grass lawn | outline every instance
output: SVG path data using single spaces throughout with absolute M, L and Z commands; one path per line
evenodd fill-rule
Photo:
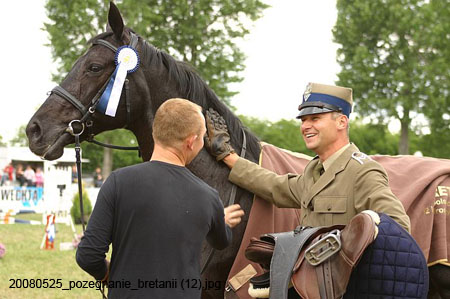
M 73 238 L 73 233 L 70 227 L 64 224 L 57 224 L 57 228 L 54 250 L 42 250 L 39 248 L 44 234 L 45 226 L 41 225 L 15 224 L 0 225 L 0 243 L 4 244 L 6 248 L 6 255 L 0 261 L 0 299 L 13 298 L 17 299 L 24 298 L 31 298 L 35 299 L 46 298 L 101 298 L 100 292 L 94 288 L 77 288 L 69 290 L 61 290 L 68 288 L 70 281 L 93 281 L 92 277 L 79 268 L 75 260 L 75 250 L 61 251 L 59 248 L 61 242 L 72 242 Z M 13 283 L 12 279 L 27 279 L 30 285 L 30 279 L 40 279 L 42 284 L 46 278 L 48 283 L 55 288 L 44 288 L 45 284 L 40 288 L 34 287 L 22 288 L 10 288 Z M 38 214 L 30 214 L 13 216 L 16 218 L 30 220 L 42 220 L 42 216 Z M 81 225 L 77 225 L 76 230 L 79 235 L 82 232 Z M 20 286 L 20 280 L 17 284 Z

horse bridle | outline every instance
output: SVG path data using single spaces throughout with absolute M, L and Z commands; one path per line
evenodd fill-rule
M 81 152 L 80 137 L 86 127 L 89 131 L 87 141 L 109 148 L 127 150 L 139 150 L 139 147 L 127 147 L 108 144 L 100 142 L 94 139 L 94 135 L 91 130 L 94 122 L 92 117 L 96 110 L 97 105 L 111 78 L 114 74 L 114 71 L 93 98 L 87 107 L 82 104 L 80 100 L 79 100 L 58 84 L 50 93 L 56 94 L 70 103 L 81 112 L 82 117 L 78 120 L 73 120 L 69 122 L 68 126 L 65 131 L 75 137 L 75 148 L 77 172 L 81 220 L 83 233 L 85 232 L 84 211 L 82 193 L 81 168 Z M 130 123 L 131 117 L 131 107 L 130 107 L 128 79 L 125 79 L 124 87 L 125 91 L 125 99 L 127 114 L 127 127 Z M 115 53 L 117 52 L 117 48 L 109 42 L 102 39 L 98 39 L 93 42 L 94 45 L 101 45 L 106 47 Z M 129 46 L 135 50 L 138 42 L 138 36 L 131 32 L 130 35 L 131 36 Z M 77 123 L 81 126 L 80 130 L 76 132 L 73 125 Z M 100 290 L 104 299 L 107 298 L 104 292 L 104 284 Z
M 88 106 L 84 106 L 82 102 L 58 84 L 50 93 L 54 93 L 67 101 L 80 111 L 82 116 L 81 119 L 77 119 L 70 121 L 65 131 L 75 137 L 75 148 L 76 152 L 78 180 L 81 182 L 81 173 L 80 138 L 86 127 L 89 131 L 87 141 L 106 147 L 117 149 L 130 150 L 139 150 L 139 147 L 126 147 L 108 144 L 97 141 L 94 139 L 94 135 L 91 130 L 94 123 L 92 118 L 100 99 L 110 80 L 114 73 L 114 71 L 90 102 Z M 127 114 L 127 127 L 130 123 L 131 117 L 131 110 L 129 98 L 129 92 L 128 79 L 125 79 L 125 98 Z M 106 47 L 116 53 L 117 48 L 109 42 L 102 39 L 98 39 L 93 42 L 94 45 L 101 45 Z M 129 46 L 135 49 L 138 42 L 138 36 L 131 32 L 130 33 L 130 41 Z M 81 188 L 79 189 L 80 199 L 80 211 L 83 216 L 83 208 L 81 194 Z M 74 125 L 78 123 L 81 127 L 80 131 L 75 131 Z M 83 233 L 85 229 L 84 220 L 82 216 Z
M 93 124 L 92 116 L 96 111 L 96 107 L 112 76 L 115 73 L 113 72 L 93 98 L 87 107 L 81 103 L 81 101 L 71 94 L 69 92 L 59 85 L 54 88 L 50 93 L 53 93 L 61 97 L 67 101 L 80 111 L 82 116 L 80 120 L 72 120 L 68 125 L 65 131 L 73 136 L 82 134 L 87 127 L 89 131 L 87 141 L 95 143 L 103 146 L 117 149 L 132 150 L 139 150 L 139 147 L 124 147 L 104 144 L 93 139 L 95 135 L 91 131 Z M 131 117 L 131 108 L 129 98 L 129 88 L 128 84 L 129 80 L 125 79 L 124 90 L 125 88 L 125 98 L 127 114 L 127 127 L 130 123 Z M 98 39 L 93 42 L 94 45 L 101 45 L 106 47 L 116 53 L 117 48 L 109 42 L 102 39 Z M 135 49 L 138 42 L 138 36 L 131 32 L 130 33 L 130 41 L 129 46 Z M 79 132 L 75 132 L 73 125 L 77 123 L 80 124 L 81 128 Z

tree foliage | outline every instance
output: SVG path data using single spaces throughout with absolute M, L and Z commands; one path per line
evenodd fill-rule
M 22 125 L 17 129 L 16 135 L 9 141 L 9 143 L 11 146 L 15 146 L 28 147 L 28 139 L 26 135 L 26 124 Z
M 350 140 L 358 147 L 360 151 L 370 155 L 380 154 L 389 155 L 398 155 L 398 135 L 393 135 L 388 129 L 385 125 L 379 124 L 363 124 L 359 121 L 356 121 L 350 124 Z
M 221 99 L 228 101 L 236 92 L 229 90 L 227 84 L 234 82 L 239 82 L 243 79 L 239 74 L 244 68 L 244 54 L 235 44 L 236 40 L 243 37 L 249 33 L 248 24 L 262 16 L 262 11 L 269 6 L 258 0 L 127 0 L 117 4 L 125 20 L 125 24 L 134 30 L 153 45 L 167 52 L 176 58 L 189 63 L 196 68 L 202 77 Z M 44 25 L 49 34 L 53 58 L 61 64 L 54 78 L 57 82 L 68 72 L 75 61 L 86 50 L 89 39 L 105 30 L 109 1 L 101 0 L 48 0 L 46 6 L 49 22 Z
M 4 147 L 5 145 L 6 147 L 6 144 L 3 140 L 3 136 L 0 135 L 0 146 Z
M 81 224 L 81 212 L 79 195 L 78 191 L 74 196 L 72 201 L 73 203 L 70 212 L 73 219 L 76 224 Z M 82 189 L 83 205 L 83 214 L 85 222 L 86 224 L 92 212 L 92 207 L 88 194 L 84 188 Z
M 103 158 L 104 148 L 93 143 L 83 142 L 82 147 L 83 158 L 89 159 L 89 163 L 83 165 L 83 171 L 90 172 L 94 172 L 95 168 L 98 167 L 103 168 Z M 107 143 L 125 146 L 137 146 L 137 142 L 135 136 L 130 131 L 123 129 L 119 130 L 109 131 L 96 136 L 96 140 Z M 112 150 L 112 161 L 111 170 L 143 162 L 139 156 L 137 151 Z
M 234 44 L 238 39 L 244 37 L 248 32 L 249 20 L 253 21 L 261 17 L 264 9 L 269 6 L 258 0 L 128 0 L 117 4 L 122 13 L 126 25 L 136 31 L 147 41 L 178 59 L 191 64 L 221 99 L 228 103 L 231 96 L 237 93 L 228 89 L 228 84 L 243 80 L 239 74 L 244 68 L 244 53 Z M 71 68 L 75 61 L 86 49 L 91 38 L 104 31 L 106 27 L 109 1 L 103 0 L 48 0 L 46 6 L 47 14 L 50 22 L 43 24 L 49 35 L 53 59 L 61 65 L 53 76 L 54 81 L 60 81 Z M 140 161 L 135 152 L 126 152 L 113 150 L 112 165 L 103 165 L 103 169 L 111 169 L 136 163 Z M 91 144 L 83 144 L 84 154 L 92 162 L 86 168 L 91 171 L 109 159 L 103 159 L 101 148 Z M 97 139 L 110 143 L 129 145 L 135 138 L 124 130 L 120 132 L 101 134 Z
M 266 120 L 240 115 L 239 117 L 244 124 L 246 126 L 262 141 L 269 143 L 278 147 L 292 151 L 314 156 L 314 152 L 307 149 L 302 139 L 300 132 L 300 126 L 298 121 L 294 120 L 287 120 L 283 119 L 276 122 L 271 122 Z
M 424 114 L 428 117 L 430 125 L 430 133 L 422 137 L 419 143 L 424 155 L 443 158 L 450 158 L 450 126 L 450 72 L 449 68 L 450 62 L 450 6 L 447 0 L 433 0 L 428 4 L 425 19 L 428 25 L 426 31 L 421 33 L 422 42 L 427 48 L 432 50 L 427 52 L 428 63 L 425 67 L 427 75 L 428 84 L 426 90 L 428 97 L 433 99 L 424 106 Z
M 408 154 L 408 138 L 411 127 L 412 116 L 424 113 L 432 127 L 435 122 L 442 123 L 446 117 L 448 126 L 449 107 L 448 103 L 449 91 L 449 74 L 447 66 L 450 58 L 449 47 L 449 24 L 450 12 L 447 0 L 428 1 L 416 0 L 375 0 L 371 1 L 357 0 L 337 0 L 338 18 L 333 31 L 335 41 L 341 45 L 338 51 L 338 61 L 342 67 L 339 77 L 339 84 L 352 87 L 354 91 L 357 110 L 361 115 L 377 117 L 382 124 L 394 118 L 401 122 L 401 131 L 399 153 Z M 436 22 L 437 18 L 443 22 Z
M 239 116 L 243 123 L 261 140 L 274 145 L 278 147 L 313 156 L 317 154 L 307 149 L 300 132 L 300 122 L 295 120 L 281 120 L 276 122 L 272 122 L 252 117 L 243 116 Z M 394 155 L 398 155 L 398 147 L 397 147 L 399 136 L 391 133 L 384 124 L 363 124 L 359 121 L 356 121 L 351 124 L 350 135 L 350 141 L 356 144 L 361 151 L 371 155 L 377 154 Z M 414 145 L 411 147 L 414 151 L 418 150 L 420 141 L 413 132 Z

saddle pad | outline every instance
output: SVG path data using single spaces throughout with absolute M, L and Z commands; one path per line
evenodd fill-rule
M 384 214 L 380 214 L 381 221 L 378 226 L 379 230 L 378 236 L 372 244 L 367 248 L 353 272 L 344 298 L 348 299 L 353 298 L 427 298 L 429 280 L 427 264 L 424 256 L 420 248 L 414 239 L 404 229 L 388 216 Z

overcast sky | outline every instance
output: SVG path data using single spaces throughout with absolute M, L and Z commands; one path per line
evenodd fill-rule
M 256 21 L 250 35 L 242 44 L 242 48 L 247 55 L 246 69 L 243 73 L 244 81 L 235 88 L 241 93 L 233 99 L 232 104 L 238 108 L 238 113 L 274 120 L 294 118 L 297 114 L 297 109 L 306 86 L 310 82 L 333 84 L 337 79 L 336 75 L 340 68 L 336 61 L 336 52 L 338 45 L 332 42 L 332 28 L 336 22 L 337 14 L 334 0 L 278 0 L 271 3 L 272 7 L 266 10 L 264 17 Z
M 251 34 L 240 44 L 247 56 L 246 69 L 243 73 L 244 81 L 231 87 L 241 93 L 233 99 L 232 104 L 238 108 L 238 113 L 264 118 L 274 121 L 282 118 L 289 119 L 295 118 L 302 94 L 308 82 L 334 84 L 339 68 L 335 58 L 337 45 L 333 43 L 331 30 L 336 20 L 335 0 L 268 0 L 272 7 L 266 10 L 263 17 L 251 26 Z M 3 44 L 0 48 L 0 55 L 3 67 L 1 76 L 2 104 L 0 111 L 0 134 L 6 141 L 15 136 L 20 125 L 26 124 L 38 107 L 47 98 L 46 93 L 57 84 L 51 81 L 51 72 L 57 70 L 51 59 L 50 47 L 44 46 L 48 42 L 46 33 L 41 29 L 46 18 L 44 6 L 45 0 L 31 1 L 1 1 L 0 8 L 3 13 L 0 22 L 3 33 Z

